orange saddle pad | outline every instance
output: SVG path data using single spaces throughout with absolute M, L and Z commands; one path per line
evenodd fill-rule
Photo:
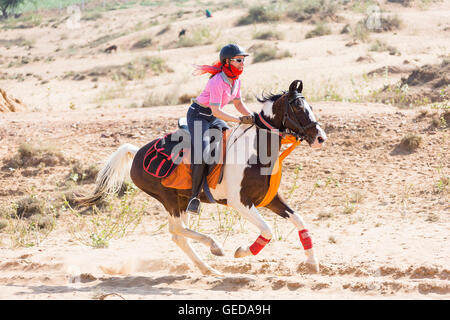
M 162 179 L 162 185 L 169 188 L 182 189 L 192 189 L 192 184 L 190 158 L 190 149 L 189 152 L 185 152 L 181 163 L 177 167 L 168 177 Z M 230 129 L 223 132 L 222 140 L 222 144 L 221 161 L 217 164 L 215 166 L 211 172 L 207 177 L 207 180 L 209 188 L 215 189 L 219 181 L 223 167 L 223 165 L 226 155 L 226 147 L 227 141 L 231 131 Z

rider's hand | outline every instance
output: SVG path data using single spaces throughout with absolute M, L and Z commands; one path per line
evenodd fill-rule
M 245 124 L 254 124 L 255 122 L 254 116 L 252 115 L 248 115 L 246 116 L 242 116 L 238 119 L 240 119 L 240 123 Z

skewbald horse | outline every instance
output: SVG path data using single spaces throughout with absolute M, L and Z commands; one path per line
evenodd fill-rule
M 263 147 L 270 151 L 272 145 L 277 157 L 281 147 L 280 141 L 283 135 L 288 134 L 307 142 L 312 148 L 320 148 L 326 140 L 326 135 L 316 120 L 311 107 L 301 93 L 303 85 L 299 79 L 290 83 L 289 92 L 258 98 L 258 101 L 263 104 L 262 109 L 256 116 L 256 125 L 241 124 L 234 128 L 227 143 L 227 150 L 222 181 L 210 192 L 216 202 L 236 209 L 242 216 L 259 229 L 260 235 L 253 244 L 239 247 L 235 253 L 235 259 L 258 254 L 272 238 L 272 231 L 256 207 L 264 197 L 269 188 L 270 174 L 262 174 L 263 170 L 269 168 L 271 164 L 263 164 L 259 157 Z M 172 239 L 188 256 L 203 274 L 221 275 L 218 271 L 212 268 L 200 258 L 190 244 L 189 239 L 196 240 L 209 247 L 212 254 L 219 256 L 225 255 L 223 249 L 212 237 L 189 229 L 189 214 L 186 210 L 190 195 L 190 190 L 180 190 L 163 186 L 161 180 L 145 172 L 142 164 L 148 145 L 141 148 L 128 144 L 124 144 L 110 156 L 106 164 L 98 174 L 94 194 L 80 198 L 79 202 L 83 204 L 93 204 L 106 195 L 117 192 L 128 174 L 137 187 L 160 202 L 169 213 L 169 231 L 172 235 Z M 312 242 L 305 223 L 301 216 L 287 205 L 281 195 L 277 193 L 271 202 L 265 207 L 289 221 L 296 227 L 307 258 L 305 263 L 314 271 L 318 271 L 319 265 L 314 253 Z M 203 191 L 200 196 L 201 202 L 209 202 Z M 241 161 L 232 161 L 239 157 Z M 228 148 L 232 143 L 234 148 Z

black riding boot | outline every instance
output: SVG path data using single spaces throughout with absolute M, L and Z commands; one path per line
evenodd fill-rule
M 191 165 L 192 173 L 192 191 L 191 198 L 189 202 L 187 207 L 187 211 L 192 212 L 190 213 L 198 214 L 200 209 L 200 201 L 198 197 L 200 192 L 201 192 L 202 188 L 203 179 L 206 167 L 206 164 L 193 164 Z

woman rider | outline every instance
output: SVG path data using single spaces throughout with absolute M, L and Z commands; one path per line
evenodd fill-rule
M 187 211 L 198 214 L 200 207 L 200 201 L 198 197 L 202 187 L 203 178 L 206 173 L 207 166 L 204 157 L 204 149 L 209 148 L 210 138 L 207 130 L 214 127 L 221 131 L 229 128 L 224 121 L 250 124 L 254 123 L 254 118 L 252 114 L 245 105 L 241 98 L 241 82 L 239 78 L 244 68 L 244 58 L 249 55 L 239 45 L 233 44 L 228 44 L 222 48 L 219 55 L 220 61 L 211 66 L 205 65 L 199 66 L 195 66 L 197 70 L 194 74 L 198 75 L 210 72 L 211 76 L 204 90 L 197 98 L 193 99 L 193 104 L 188 108 L 187 117 L 188 126 L 191 137 L 191 153 L 192 191 L 190 200 L 187 207 Z M 223 107 L 230 102 L 232 101 L 237 110 L 244 116 L 236 117 L 224 111 Z

